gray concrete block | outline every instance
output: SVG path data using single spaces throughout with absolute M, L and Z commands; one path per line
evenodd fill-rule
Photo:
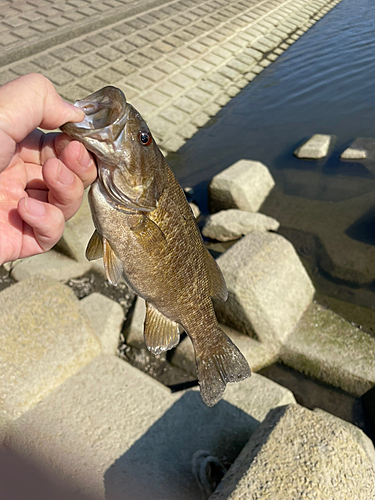
M 278 357 L 278 349 L 271 345 L 262 343 L 225 325 L 219 324 L 220 328 L 226 333 L 240 350 L 248 362 L 253 372 L 257 371 L 277 361 Z M 176 348 L 172 350 L 170 359 L 171 363 L 182 368 L 186 371 L 195 376 L 196 374 L 195 356 L 193 347 L 189 337 L 184 337 Z
M 137 295 L 133 314 L 131 320 L 130 326 L 125 333 L 126 343 L 129 345 L 136 347 L 144 346 L 144 324 L 146 312 L 146 307 L 145 300 L 138 296 Z
M 81 206 L 78 211 L 65 225 L 65 229 L 62 237 L 56 246 L 56 250 L 77 261 L 78 262 L 86 264 L 87 262 L 85 255 L 87 245 L 95 229 L 92 219 L 88 199 L 88 192 L 86 189 Z
M 215 176 L 213 178 L 209 186 L 209 200 L 211 212 L 232 208 L 236 208 L 251 212 L 257 212 L 260 207 L 274 185 L 274 181 L 267 167 L 260 162 L 248 160 L 240 160 L 234 164 Z
M 258 231 L 277 230 L 279 226 L 279 222 L 272 218 L 259 213 L 253 213 L 235 209 L 226 209 L 211 215 L 206 222 L 202 230 L 202 234 L 206 237 L 220 241 L 228 241 L 237 239 L 251 232 Z
M 350 144 L 349 148 L 345 149 L 340 156 L 342 159 L 357 160 L 366 159 L 375 160 L 375 138 L 368 138 L 358 137 Z
M 341 388 L 354 395 L 361 396 L 375 384 L 375 338 L 355 327 L 333 312 L 325 309 L 317 304 L 312 304 L 303 316 L 295 329 L 285 342 L 280 355 L 284 363 L 302 372 L 328 383 Z
M 102 352 L 108 354 L 115 354 L 118 347 L 121 329 L 124 321 L 124 311 L 119 303 L 99 293 L 93 293 L 82 299 L 80 303 L 88 318 L 101 344 Z
M 261 233 L 252 233 L 244 237 L 217 259 L 226 281 L 229 294 L 227 302 L 223 303 L 215 303 L 215 308 L 219 321 L 251 336 L 255 336 L 261 341 L 279 347 L 293 330 L 303 313 L 311 302 L 314 294 L 314 288 L 292 245 L 281 236 L 273 233 Z
M 375 469 L 366 452 L 358 441 L 357 431 L 353 432 L 339 419 L 320 412 L 316 413 L 297 405 L 272 410 L 244 448 L 235 462 L 229 470 L 210 500 L 237 500 L 241 499 L 252 500 L 263 498 L 278 500 L 304 498 L 348 500 L 346 499 L 367 500 L 375 497 Z
M 36 275 L 40 275 L 47 276 L 60 281 L 64 281 L 81 276 L 89 270 L 92 266 L 90 262 L 86 260 L 86 262 L 78 262 L 54 250 L 50 250 L 49 252 L 16 261 L 14 263 L 11 274 L 16 281 L 20 281 Z
M 330 135 L 318 134 L 314 134 L 310 139 L 297 148 L 294 152 L 295 156 L 302 159 L 319 159 L 323 158 L 327 156 L 328 152 L 334 141 L 334 137 Z
M 229 385 L 224 398 L 212 409 L 204 405 L 197 390 L 172 394 L 162 385 L 115 356 L 101 355 L 59 387 L 39 404 L 13 423 L 5 439 L 6 446 L 24 458 L 28 458 L 49 473 L 51 478 L 69 485 L 96 500 L 112 499 L 173 500 L 188 500 L 200 498 L 200 492 L 191 469 L 191 458 L 197 450 L 204 449 L 225 462 L 232 462 L 271 407 L 295 401 L 290 392 L 258 374 L 242 384 Z
M 93 359 L 101 350 L 91 326 L 82 311 L 79 302 L 69 288 L 50 278 L 35 276 L 8 288 L 0 293 L 0 313 L 2 320 L 0 326 L 0 336 L 2 348 L 0 352 L 0 378 L 1 382 L 0 397 L 2 411 L 10 418 L 15 418 L 34 405 L 65 380 Z

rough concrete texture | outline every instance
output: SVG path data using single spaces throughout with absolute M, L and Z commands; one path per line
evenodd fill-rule
M 275 183 L 269 171 L 265 165 L 258 161 L 244 160 L 240 160 L 234 164 L 213 177 L 209 185 L 209 203 L 211 212 L 215 212 L 232 208 L 236 208 L 242 210 L 252 212 L 257 212 Z
M 375 384 L 375 338 L 355 327 L 331 311 L 325 309 L 317 304 L 312 304 L 303 316 L 292 334 L 287 338 L 280 355 L 283 362 L 299 371 L 335 386 L 340 387 L 348 392 L 357 396 L 361 396 Z
M 329 135 L 318 134 L 314 134 L 310 139 L 300 146 L 294 151 L 295 156 L 302 159 L 320 159 L 326 157 L 331 146 L 333 142 L 333 136 Z
M 243 383 L 228 387 L 224 399 L 212 408 L 205 407 L 197 390 L 172 394 L 163 386 L 140 371 L 114 356 L 101 355 L 59 387 L 39 404 L 13 423 L 5 440 L 6 446 L 20 455 L 36 463 L 54 478 L 74 486 L 77 491 L 91 495 L 92 500 L 117 499 L 167 500 L 200 498 L 199 488 L 191 471 L 191 457 L 197 450 L 204 449 L 228 463 L 233 461 L 268 411 L 276 405 L 295 402 L 291 392 L 264 378 L 256 375 Z
M 50 278 L 39 276 L 35 276 L 6 289 L 0 293 L 0 314 L 1 318 L 0 329 L 1 348 L 0 353 L 0 394 L 1 410 L 10 418 L 15 418 L 34 405 L 66 379 L 75 373 L 100 353 L 100 347 L 87 318 L 83 315 L 79 302 L 69 288 Z
M 137 296 L 130 324 L 128 328 L 125 332 L 125 339 L 127 344 L 137 347 L 144 345 L 144 323 L 146 312 L 146 307 L 145 300 L 138 296 Z
M 350 144 L 349 148 L 345 149 L 340 156 L 342 159 L 357 160 L 366 159 L 375 160 L 375 138 L 368 138 L 358 137 Z
M 229 293 L 228 301 L 224 303 L 216 303 L 215 307 L 219 321 L 240 331 L 256 337 L 261 341 L 276 346 L 282 344 L 295 327 L 298 321 L 312 300 L 314 293 L 314 288 L 292 245 L 283 237 L 274 233 L 261 232 L 250 234 L 244 237 L 216 260 L 223 273 Z
M 368 500 L 375 497 L 375 471 L 372 464 L 357 438 L 357 430 L 353 433 L 340 419 L 321 413 L 315 413 L 298 405 L 291 405 L 285 408 L 277 408 L 270 413 L 252 437 L 226 475 L 210 500 L 279 500 L 303 498 L 321 500 L 333 499 L 338 500 Z
M 86 248 L 95 228 L 92 219 L 88 199 L 88 189 L 84 193 L 82 204 L 78 211 L 70 220 L 66 222 L 65 229 L 62 237 L 56 246 L 58 251 L 79 262 L 87 265 L 88 262 L 85 256 Z
M 124 321 L 124 311 L 119 303 L 106 297 L 99 293 L 93 293 L 82 299 L 80 303 L 88 318 L 100 342 L 102 348 L 102 352 L 108 354 L 115 354 L 118 347 L 121 329 Z
M 4 4 L 3 9 L 5 18 L 1 25 L 1 46 L 0 63 L 2 67 L 0 83 L 4 83 L 21 74 L 34 71 L 42 73 L 53 81 L 61 95 L 71 101 L 81 98 L 107 84 L 115 85 L 124 90 L 127 98 L 143 115 L 160 145 L 167 151 L 176 151 L 233 97 L 291 45 L 320 18 L 337 4 L 340 0 L 283 0 L 242 2 L 238 0 L 177 0 L 166 2 L 162 0 L 138 1 L 131 0 L 109 1 L 104 5 L 98 0 L 87 0 L 84 4 L 54 0 L 45 4 L 17 3 L 17 9 L 11 4 Z
M 235 209 L 226 209 L 211 215 L 206 222 L 202 230 L 202 234 L 206 237 L 220 241 L 228 241 L 237 239 L 251 232 L 258 231 L 277 230 L 279 226 L 279 222 L 272 218 L 259 213 L 253 213 Z
M 36 275 L 44 275 L 60 281 L 66 281 L 71 278 L 75 278 L 82 275 L 92 267 L 90 262 L 78 262 L 54 250 L 50 250 L 49 252 L 22 259 L 14 262 L 14 267 L 12 268 L 11 275 L 16 281 L 20 281 Z
M 278 349 L 268 344 L 264 344 L 225 325 L 219 324 L 220 328 L 226 333 L 240 350 L 245 357 L 253 371 L 257 371 L 277 361 L 278 357 Z M 193 375 L 196 375 L 196 369 L 194 349 L 189 338 L 185 337 L 171 353 L 170 362 L 182 368 Z

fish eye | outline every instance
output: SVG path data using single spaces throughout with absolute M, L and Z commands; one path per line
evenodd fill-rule
M 152 141 L 152 137 L 150 133 L 146 131 L 140 131 L 138 137 L 142 145 L 146 146 L 150 145 Z

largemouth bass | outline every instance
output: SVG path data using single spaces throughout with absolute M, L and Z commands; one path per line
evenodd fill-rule
M 108 86 L 74 103 L 86 113 L 81 123 L 68 123 L 61 127 L 69 136 L 80 141 L 95 155 L 98 168 L 98 178 L 90 187 L 89 200 L 94 224 L 96 229 L 88 244 L 86 255 L 89 260 L 103 257 L 107 278 L 114 285 L 123 279 L 146 303 L 146 316 L 144 326 L 144 339 L 149 350 L 156 354 L 177 346 L 182 329 L 188 333 L 194 347 L 198 380 L 203 401 L 209 406 L 216 404 L 222 396 L 227 383 L 241 381 L 250 376 L 249 365 L 238 349 L 218 326 L 211 298 L 227 300 L 227 291 L 224 279 L 216 262 L 205 247 L 192 213 L 182 190 L 165 160 L 143 118 L 126 100 L 120 89 Z

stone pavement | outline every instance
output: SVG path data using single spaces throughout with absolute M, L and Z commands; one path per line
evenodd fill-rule
M 50 78 L 65 99 L 74 101 L 108 84 L 116 85 L 124 91 L 127 98 L 143 115 L 164 151 L 175 151 L 259 73 L 281 54 L 322 16 L 337 4 L 339 0 L 167 0 L 146 1 L 112 0 L 26 1 L 18 0 L 1 4 L 0 42 L 2 46 L 0 83 L 4 83 L 20 75 L 31 72 L 39 72 Z

